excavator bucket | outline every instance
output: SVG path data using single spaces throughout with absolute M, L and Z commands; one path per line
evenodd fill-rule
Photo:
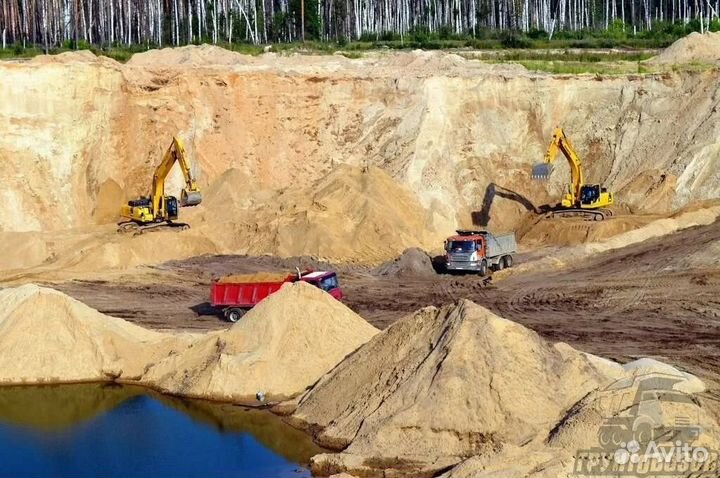
M 189 192 L 183 189 L 181 196 L 181 207 L 187 207 L 199 205 L 202 201 L 202 194 L 198 191 L 193 191 Z
M 552 164 L 542 163 L 533 166 L 532 171 L 532 179 L 543 180 L 547 180 L 552 172 L 553 168 Z

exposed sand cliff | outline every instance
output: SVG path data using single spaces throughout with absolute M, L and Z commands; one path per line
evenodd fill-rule
M 511 230 L 524 224 L 529 209 L 556 199 L 567 180 L 566 166 L 561 160 L 548 186 L 529 182 L 529 166 L 541 158 L 554 126 L 563 125 L 582 155 L 590 181 L 604 181 L 617 192 L 618 201 L 634 211 L 666 213 L 693 200 L 717 197 L 717 72 L 673 73 L 640 77 L 572 77 L 532 74 L 511 65 L 488 65 L 451 54 L 420 52 L 369 55 L 356 61 L 339 56 L 244 56 L 207 46 L 148 52 L 123 65 L 85 52 L 0 64 L 0 95 L 9 99 L 0 105 L 0 122 L 7 126 L 0 140 L 4 210 L 0 214 L 1 232 L 58 231 L 98 223 L 112 223 L 124 198 L 147 192 L 153 169 L 174 133 L 185 139 L 191 160 L 203 186 L 219 184 L 215 191 L 248 208 L 227 231 L 244 237 L 234 245 L 220 239 L 213 223 L 212 233 L 162 238 L 167 250 L 217 252 L 231 249 L 240 252 L 314 255 L 379 262 L 413 246 L 429 247 L 457 225 L 488 224 L 495 230 Z M 372 214 L 334 218 L 330 202 L 346 208 L 356 204 L 355 190 L 363 205 L 374 196 L 379 208 L 408 205 L 418 212 L 363 221 Z M 58 256 L 52 238 L 8 236 L 30 255 L 49 261 Z M 392 178 L 367 187 L 339 167 L 344 164 L 360 168 L 376 165 Z M 352 238 L 368 235 L 392 246 L 365 256 Z M 347 249 L 332 249 L 325 240 L 327 228 L 338 232 Z M 242 230 L 266 229 L 257 242 L 249 244 Z M 403 232 L 388 242 L 386 221 Z M 177 193 L 181 176 L 174 171 L 169 191 Z M 386 189 L 403 189 L 402 196 L 377 194 Z M 109 239 L 106 254 L 121 254 Z

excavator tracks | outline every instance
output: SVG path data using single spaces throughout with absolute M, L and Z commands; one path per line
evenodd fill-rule
M 145 224 L 139 224 L 133 221 L 119 222 L 117 231 L 120 233 L 131 233 L 134 235 L 139 235 L 147 232 L 151 232 L 168 228 L 174 229 L 180 231 L 186 230 L 190 228 L 190 225 L 186 223 L 172 222 L 170 221 Z
M 600 221 L 605 219 L 614 215 L 613 210 L 604 208 L 594 209 L 568 208 L 570 209 L 560 209 L 548 212 L 545 217 L 550 219 L 561 218 L 581 218 L 588 221 Z

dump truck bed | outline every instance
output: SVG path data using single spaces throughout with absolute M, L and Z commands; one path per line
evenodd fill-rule
M 487 257 L 494 257 L 503 255 L 512 254 L 517 252 L 517 246 L 514 233 L 510 233 L 506 234 L 496 235 L 488 234 L 485 236 L 487 241 L 487 251 L 486 253 Z
M 221 283 L 234 283 L 236 284 L 278 282 L 282 283 L 294 278 L 294 274 L 286 273 L 262 272 L 255 272 L 257 273 L 243 274 L 235 274 L 222 277 L 216 282 Z
M 220 282 L 212 283 L 210 302 L 213 307 L 225 307 L 230 306 L 244 308 L 251 308 L 263 299 L 275 292 L 279 290 L 286 281 L 264 282 L 252 282 L 238 283 Z
M 233 308 L 248 309 L 253 307 L 262 300 L 277 291 L 286 283 L 300 280 L 322 288 L 338 300 L 342 298 L 342 292 L 337 283 L 337 277 L 334 271 L 306 271 L 299 280 L 296 274 L 288 273 L 281 273 L 261 272 L 249 274 L 231 275 L 221 278 L 211 285 L 210 304 L 217 308 Z M 328 286 L 327 281 L 331 281 L 333 283 Z

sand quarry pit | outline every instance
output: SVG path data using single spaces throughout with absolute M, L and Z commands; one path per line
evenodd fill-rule
M 671 389 L 692 399 L 667 411 L 661 422 L 692 413 L 705 426 L 698 443 L 716 449 L 720 391 L 720 261 L 718 147 L 717 68 L 717 34 L 692 34 L 646 62 L 655 75 L 544 75 L 513 64 L 491 64 L 444 52 L 368 52 L 357 60 L 338 55 L 243 55 L 207 45 L 143 52 L 124 64 L 85 52 L 0 63 L 0 120 L 6 127 L 0 139 L 2 199 L 0 238 L 7 252 L 0 260 L 0 384 L 94 381 L 141 384 L 171 394 L 256 405 L 258 391 L 285 419 L 333 451 L 313 458 L 314 474 L 347 473 L 357 476 L 562 476 L 571 472 L 577 450 L 594 450 L 600 443 L 604 424 L 623 416 L 627 390 L 638 392 L 639 377 L 654 373 L 676 378 Z M 204 196 L 201 206 L 180 209 L 191 230 L 120 236 L 115 227 L 119 205 L 147 191 L 153 170 L 174 134 L 183 139 Z M 577 147 L 590 181 L 606 184 L 616 194 L 615 217 L 601 222 L 542 219 L 542 210 L 561 196 L 570 173 L 561 157 L 548 183 L 530 181 L 530 167 L 541 159 L 554 126 L 562 126 Z M 345 296 L 341 302 L 306 284 L 287 285 L 230 327 L 208 303 L 210 283 L 224 276 L 279 280 L 297 269 L 337 270 Z M 496 272 L 489 281 L 473 275 L 441 275 L 435 271 L 445 238 L 459 227 L 515 232 L 520 246 L 513 269 Z M 168 193 L 177 195 L 183 182 L 178 171 L 171 172 Z

